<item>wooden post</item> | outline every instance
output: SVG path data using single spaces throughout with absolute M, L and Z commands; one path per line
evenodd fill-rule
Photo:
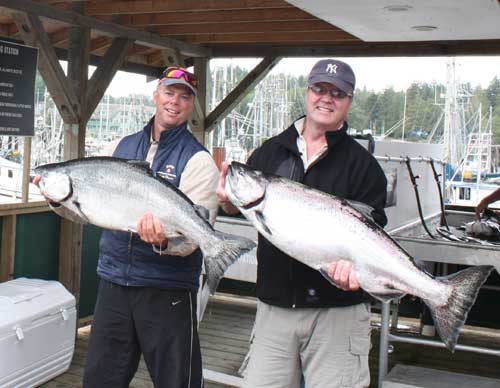
M 219 122 L 244 98 L 246 94 L 266 76 L 281 59 L 282 58 L 274 55 L 270 55 L 263 58 L 261 62 L 233 89 L 205 119 L 205 130 L 208 131 L 212 130 L 215 125 Z
M 64 160 L 84 157 L 85 147 L 87 94 L 90 38 L 90 28 L 73 27 L 70 32 L 70 46 L 68 52 L 68 79 L 71 88 L 79 98 L 79 108 L 77 122 L 64 122 Z M 75 297 L 77 305 L 79 306 L 83 226 L 62 218 L 59 248 L 59 279 Z
M 31 159 L 31 151 L 32 137 L 24 137 L 23 163 L 23 167 L 22 188 L 22 202 L 27 203 L 29 199 L 29 178 Z
M 4 215 L 2 221 L 2 242 L 1 246 L 0 269 L 0 282 L 8 281 L 13 278 L 14 274 L 15 241 L 16 239 L 16 215 Z
M 195 111 L 190 119 L 190 126 L 193 133 L 200 143 L 205 145 L 205 123 L 206 101 L 206 94 L 207 70 L 208 62 L 206 58 L 195 58 L 194 63 L 195 73 L 197 77 L 198 84 L 197 93 L 197 98 L 195 104 Z

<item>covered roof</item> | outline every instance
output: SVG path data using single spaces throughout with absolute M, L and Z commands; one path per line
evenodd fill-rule
M 23 24 L 13 18 L 13 11 L 37 15 L 60 59 L 66 56 L 70 39 L 70 27 L 75 25 L 91 28 L 91 63 L 104 55 L 116 37 L 134 40 L 127 52 L 123 68 L 154 76 L 168 61 L 162 51 L 166 48 L 177 50 L 188 65 L 195 57 L 263 57 L 267 55 L 292 56 L 381 56 L 428 55 L 500 55 L 500 0 L 408 0 L 404 1 L 338 0 L 110 0 L 87 1 L 55 0 L 0 0 L 0 38 L 22 41 L 19 31 Z

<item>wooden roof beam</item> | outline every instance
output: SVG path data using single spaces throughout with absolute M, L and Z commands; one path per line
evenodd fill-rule
M 141 45 L 134 44 L 129 50 L 128 53 L 129 57 L 131 55 L 147 55 L 152 52 L 152 49 L 150 47 L 146 47 Z
M 153 34 L 139 31 L 113 23 L 102 21 L 92 17 L 84 16 L 76 12 L 61 10 L 52 6 L 40 4 L 30 0 L 1 0 L 1 5 L 8 8 L 15 10 L 34 14 L 51 19 L 58 20 L 72 25 L 76 25 L 101 31 L 103 34 L 135 40 L 140 43 L 149 46 L 163 48 L 175 48 L 185 55 L 199 57 L 210 56 L 210 50 L 202 47 L 177 40 L 163 37 Z
M 223 57 L 261 57 L 271 53 L 284 57 L 390 57 L 413 56 L 447 56 L 470 55 L 500 55 L 500 39 L 495 40 L 475 41 L 405 42 L 393 42 L 373 43 L 361 42 L 321 42 L 317 45 L 304 46 L 300 41 L 295 44 L 291 41 L 287 46 L 283 44 L 280 46 L 268 44 L 263 42 L 243 51 L 238 43 L 222 43 L 218 46 L 212 48 L 213 54 L 212 58 Z
M 39 18 L 34 15 L 16 12 L 12 12 L 12 16 L 25 43 L 39 48 L 39 55 L 38 68 L 43 77 L 49 91 L 59 111 L 65 122 L 78 122 L 80 114 L 80 106 L 78 98 L 69 84 L 58 60 L 47 33 L 45 31 Z
M 89 81 L 87 92 L 87 102 L 86 111 L 84 116 L 86 121 L 90 118 L 104 94 L 107 88 L 118 70 L 124 62 L 129 48 L 132 46 L 133 41 L 122 38 L 115 38 L 111 46 L 107 51 L 101 63 L 97 68 Z
M 0 24 L 0 34 L 7 37 L 11 37 L 13 38 L 18 37 L 20 40 L 18 29 L 15 23 L 6 23 L 4 24 Z
M 214 125 L 216 125 L 221 120 L 243 99 L 250 89 L 251 89 L 272 70 L 276 64 L 280 61 L 281 57 L 272 54 L 263 58 L 261 62 L 232 90 L 206 118 L 205 123 L 205 131 L 210 131 Z
M 172 12 L 162 13 L 119 15 L 115 21 L 123 25 L 132 26 L 154 26 L 188 24 L 223 23 L 238 21 L 243 22 L 261 21 L 259 22 L 270 21 L 282 22 L 291 21 L 305 21 L 318 20 L 317 18 L 297 8 L 271 8 L 267 9 L 229 10 L 214 11 L 183 12 L 181 19 L 178 13 Z M 112 21 L 113 17 L 109 15 L 96 15 L 96 17 L 102 20 Z
M 99 37 L 92 39 L 91 39 L 89 51 L 92 53 L 108 47 L 112 45 L 113 39 L 107 36 L 99 36 Z
M 4 36 L 10 36 L 10 24 L 0 24 L 0 34 Z
M 69 29 L 67 28 L 61 28 L 56 31 L 49 34 L 49 38 L 52 45 L 54 46 L 61 45 L 68 42 L 69 40 Z
M 191 24 L 219 23 L 236 22 L 253 22 L 257 21 L 261 22 L 270 21 L 282 22 L 291 21 L 300 21 L 317 20 L 319 19 L 297 8 L 271 8 L 267 9 L 229 10 L 217 11 L 182 12 L 182 18 L 180 18 L 178 13 L 172 12 L 148 14 L 120 15 L 116 18 L 116 22 L 124 25 L 136 27 L 142 26 L 146 27 L 168 25 Z M 96 17 L 103 20 L 111 20 L 111 16 L 97 15 Z
M 94 1 L 85 3 L 85 14 L 93 16 L 95 15 L 149 13 L 199 11 L 201 7 L 199 0 L 157 0 L 153 1 L 147 0 L 135 0 L 133 1 L 108 1 L 110 2 Z M 247 0 L 243 1 L 225 0 L 212 0 L 203 2 L 203 10 L 229 10 L 279 8 L 293 8 L 292 5 L 283 0 Z
M 313 21 L 298 21 L 276 22 L 235 22 L 229 23 L 189 24 L 155 27 L 155 32 L 162 36 L 169 35 L 181 36 L 182 35 L 192 35 L 215 34 L 223 32 L 224 34 L 243 33 L 252 33 L 256 32 L 260 33 L 277 32 L 292 32 L 296 33 L 303 32 L 321 31 L 326 35 L 332 33 L 341 32 L 342 36 L 347 33 L 337 28 L 326 22 L 319 20 Z
M 184 39 L 190 42 L 199 44 L 204 43 L 210 44 L 217 43 L 247 43 L 266 44 L 287 43 L 296 44 L 300 42 L 309 42 L 313 41 L 320 42 L 324 42 L 333 44 L 343 42 L 361 42 L 359 39 L 343 31 L 334 31 L 323 32 L 325 31 L 302 32 L 257 32 L 235 33 L 226 34 L 224 33 L 215 33 L 200 35 L 185 35 Z

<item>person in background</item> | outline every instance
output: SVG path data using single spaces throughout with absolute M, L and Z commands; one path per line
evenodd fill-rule
M 500 201 L 500 188 L 499 188 L 494 191 L 482 199 L 478 204 L 475 209 L 475 212 L 477 219 L 481 219 L 481 215 L 488 206 L 488 205 L 497 201 Z
M 368 295 L 359 289 L 359 284 L 350 262 L 342 260 L 331 265 L 329 274 L 339 288 L 333 287 L 320 273 L 289 257 L 259 235 L 258 243 L 257 296 L 259 300 L 249 363 L 243 386 L 247 388 L 299 388 L 302 374 L 307 387 L 342 387 L 359 388 L 369 386 L 370 380 L 368 362 L 370 343 L 370 308 Z M 349 64 L 333 59 L 325 59 L 316 63 L 309 74 L 305 103 L 306 115 L 293 123 L 288 129 L 266 141 L 263 145 L 254 151 L 248 160 L 249 165 L 266 173 L 277 174 L 330 194 L 365 203 L 374 209 L 371 215 L 380 226 L 385 226 L 387 221 L 384 210 L 387 183 L 385 175 L 375 158 L 348 134 L 346 118 L 351 106 L 355 84 L 355 76 Z M 239 212 L 229 201 L 224 188 L 228 165 L 223 165 L 217 190 L 218 203 L 226 213 L 233 214 Z
M 126 388 L 137 371 L 141 353 L 156 388 L 186 388 L 203 387 L 201 356 L 197 330 L 196 299 L 203 256 L 198 247 L 183 240 L 170 241 L 166 239 L 160 222 L 154 215 L 154 210 L 138 221 L 138 234 L 106 230 L 102 233 L 97 273 L 101 277 L 86 359 L 83 382 L 83 388 Z M 147 161 L 154 172 L 176 186 L 195 203 L 209 210 L 210 223 L 214 223 L 218 207 L 215 193 L 219 172 L 211 156 L 187 129 L 188 118 L 193 110 L 197 84 L 195 75 L 182 68 L 169 67 L 162 73 L 153 97 L 156 108 L 155 114 L 141 132 L 122 138 L 113 153 L 115 157 Z

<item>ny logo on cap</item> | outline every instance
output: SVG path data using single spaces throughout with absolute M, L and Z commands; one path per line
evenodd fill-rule
M 326 69 L 326 73 L 327 72 L 331 74 L 334 73 L 336 74 L 337 72 L 337 65 L 335 64 L 328 64 Z

